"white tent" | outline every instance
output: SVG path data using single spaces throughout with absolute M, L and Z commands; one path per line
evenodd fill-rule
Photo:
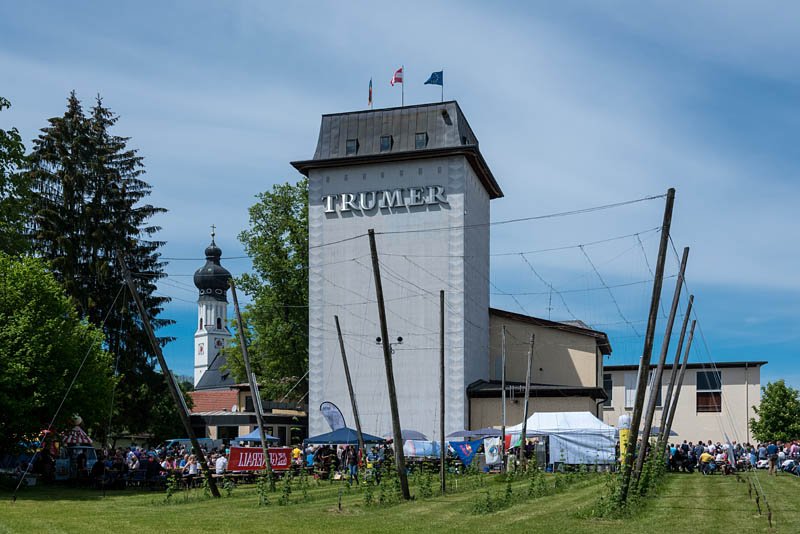
M 527 437 L 549 436 L 549 463 L 586 464 L 606 464 L 615 462 L 616 429 L 604 423 L 589 412 L 538 412 L 528 418 L 526 432 Z M 522 423 L 507 428 L 507 433 L 512 435 L 512 442 L 519 438 L 522 431 Z

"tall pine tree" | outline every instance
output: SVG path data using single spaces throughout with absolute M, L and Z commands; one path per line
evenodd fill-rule
M 111 430 L 140 433 L 164 426 L 162 421 L 155 422 L 144 407 L 152 406 L 167 393 L 163 377 L 155 368 L 155 356 L 141 325 L 135 305 L 122 289 L 123 278 L 116 262 L 117 251 L 122 252 L 138 283 L 140 294 L 156 329 L 172 322 L 158 317 L 168 299 L 155 294 L 157 280 L 166 276 L 159 252 L 163 242 L 152 239 L 161 228 L 152 224 L 151 218 L 166 211 L 145 202 L 152 187 L 141 178 L 145 173 L 142 157 L 128 147 L 129 138 L 114 135 L 110 132 L 119 118 L 102 104 L 100 97 L 87 116 L 74 92 L 69 96 L 64 116 L 50 119 L 48 125 L 33 143 L 33 151 L 29 157 L 28 176 L 33 184 L 34 242 L 35 252 L 50 261 L 56 274 L 75 303 L 80 315 L 96 325 L 102 325 L 108 350 L 114 357 L 119 378 L 111 420 Z M 166 344 L 171 338 L 159 338 L 160 343 Z

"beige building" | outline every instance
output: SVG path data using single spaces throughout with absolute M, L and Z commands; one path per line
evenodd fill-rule
M 760 404 L 760 369 L 767 361 L 723 362 L 715 365 L 688 363 L 673 423 L 671 441 L 694 441 L 701 440 L 751 442 L 749 419 L 756 416 L 752 407 Z M 617 366 L 606 366 L 603 371 L 603 386 L 608 398 L 603 405 L 602 418 L 606 423 L 616 427 L 620 414 L 631 413 L 636 393 L 637 365 L 621 365 Z M 653 422 L 655 427 L 660 424 L 662 412 L 661 400 L 666 394 L 671 369 L 668 365 L 664 371 Z
M 581 322 L 556 322 L 491 308 L 490 314 L 489 380 L 478 380 L 468 387 L 470 428 L 475 429 L 490 426 L 499 426 L 502 422 L 502 350 L 503 330 L 505 326 L 507 399 L 506 406 L 506 420 L 509 425 L 520 423 L 523 417 L 525 386 L 530 336 L 534 334 L 534 343 L 529 408 L 529 413 L 542 412 L 587 411 L 602 419 L 602 403 L 607 399 L 602 386 L 603 368 L 603 356 L 611 354 L 611 347 L 607 335 L 589 328 Z

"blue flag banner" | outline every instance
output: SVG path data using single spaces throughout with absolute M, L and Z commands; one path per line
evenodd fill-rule
M 470 465 L 483 441 L 482 439 L 471 441 L 463 441 L 459 442 L 455 441 L 450 441 L 449 444 L 454 450 L 459 459 L 463 462 L 464 465 L 468 467 Z
M 436 71 L 438 72 L 433 72 L 425 83 L 426 84 L 430 84 L 443 86 L 443 71 Z

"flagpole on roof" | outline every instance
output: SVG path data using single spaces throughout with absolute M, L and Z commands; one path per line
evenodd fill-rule
M 404 65 L 401 65 L 401 71 L 402 75 L 401 80 L 401 107 L 405 106 L 404 105 L 404 80 L 405 76 Z

